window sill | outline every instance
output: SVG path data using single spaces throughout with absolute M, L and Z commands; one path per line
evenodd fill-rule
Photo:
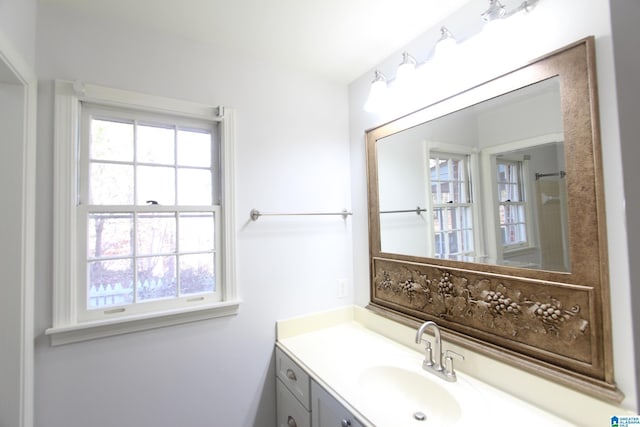
M 54 327 L 47 329 L 45 334 L 50 336 L 52 346 L 62 345 L 123 334 L 169 326 L 219 317 L 237 315 L 240 303 L 239 299 L 210 305 L 178 310 L 174 310 L 136 316 L 132 316 L 109 320 L 80 323 Z

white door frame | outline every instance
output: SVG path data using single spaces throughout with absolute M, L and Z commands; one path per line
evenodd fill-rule
M 34 310 L 35 224 L 36 136 L 37 78 L 32 69 L 4 34 L 0 30 L 0 81 L 4 84 L 15 85 L 22 98 L 21 102 L 22 108 L 20 114 L 24 120 L 16 124 L 16 133 L 19 137 L 6 143 L 21 144 L 17 151 L 20 155 L 16 156 L 15 161 L 20 163 L 21 179 L 14 184 L 21 188 L 20 208 L 22 216 L 18 241 L 3 242 L 18 251 L 20 277 L 15 285 L 21 288 L 15 293 L 19 296 L 18 301 L 14 300 L 4 302 L 18 307 L 16 323 L 10 325 L 10 332 L 19 342 L 18 356 L 9 361 L 18 370 L 19 382 L 14 398 L 18 405 L 14 413 L 6 415 L 19 421 L 18 427 L 33 427 L 34 414 Z M 3 303 L 0 299 L 0 310 Z M 0 351 L 0 358 L 4 355 Z M 10 392 L 14 392 L 13 387 Z

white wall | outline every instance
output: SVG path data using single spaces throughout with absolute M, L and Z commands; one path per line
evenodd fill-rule
M 337 211 L 350 206 L 347 88 L 247 59 L 221 56 L 213 48 L 125 27 L 102 19 L 78 16 L 69 10 L 55 8 L 43 2 L 38 8 L 37 71 L 41 81 L 39 99 L 38 186 L 36 301 L 36 380 L 35 425 L 45 427 L 178 426 L 253 426 L 272 427 L 275 423 L 275 388 L 272 358 L 276 320 L 351 303 L 352 295 L 337 299 L 337 279 L 343 278 L 352 284 L 351 219 L 344 221 L 339 217 L 261 218 L 255 223 L 248 220 L 251 207 L 266 211 Z M 53 84 L 55 78 L 74 80 L 205 103 L 223 104 L 238 110 L 237 176 L 238 276 L 241 299 L 240 315 L 53 348 L 42 332 L 51 325 L 52 170 Z
M 634 338 L 630 298 L 632 285 L 629 275 L 629 260 L 638 258 L 627 251 L 626 225 L 638 227 L 637 215 L 625 217 L 625 195 L 623 191 L 621 144 L 615 81 L 611 26 L 608 0 L 590 0 L 587 5 L 583 0 L 565 0 L 560 2 L 541 1 L 534 12 L 516 26 L 507 30 L 496 44 L 476 46 L 475 52 L 466 52 L 469 60 L 472 54 L 478 55 L 472 68 L 466 68 L 459 74 L 450 74 L 450 78 L 440 78 L 435 86 L 444 87 L 452 94 L 483 81 L 487 77 L 505 72 L 516 63 L 533 59 L 587 36 L 594 35 L 596 39 L 596 52 L 607 218 L 613 330 L 614 360 L 617 384 L 626 396 L 622 406 L 637 411 L 637 379 L 634 361 Z M 366 114 L 362 108 L 365 102 L 373 70 L 352 83 L 349 88 L 352 187 L 354 215 L 354 269 L 356 301 L 359 305 L 367 305 L 369 280 L 368 273 L 366 211 L 366 171 L 363 138 L 366 130 L 414 109 L 421 103 L 423 107 L 437 101 L 437 93 L 427 93 L 413 105 L 380 115 Z M 468 35 L 480 29 L 480 13 L 486 9 L 486 0 L 472 0 L 466 7 L 443 23 L 455 34 Z M 409 52 L 425 52 L 438 38 L 439 24 L 406 47 Z M 637 107 L 624 114 L 629 120 L 630 139 L 624 142 L 623 149 L 637 154 L 637 141 L 631 141 L 632 135 L 637 135 Z M 632 0 L 628 0 L 616 8 L 622 14 L 627 13 L 626 27 L 631 28 L 638 19 L 638 6 Z M 384 61 L 376 67 L 388 76 L 393 76 L 403 48 L 398 54 Z M 620 47 L 620 55 L 637 57 L 634 47 L 638 37 L 623 38 L 629 42 Z M 637 86 L 637 73 L 623 71 L 622 76 L 628 84 Z M 633 171 L 625 171 L 630 186 L 638 174 L 636 166 Z M 637 104 L 637 98 L 630 95 L 626 102 Z M 637 71 L 638 60 L 634 58 L 633 63 Z
M 0 31 L 10 42 L 15 49 L 20 52 L 30 68 L 35 69 L 35 52 L 36 0 L 4 0 L 0 2 Z

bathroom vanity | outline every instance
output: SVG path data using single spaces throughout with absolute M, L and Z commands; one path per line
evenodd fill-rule
M 361 307 L 351 306 L 335 310 L 277 322 L 276 362 L 278 427 L 312 427 L 374 426 L 378 427 L 425 426 L 517 425 L 522 426 L 605 426 L 611 416 L 627 414 L 617 407 L 518 370 L 508 365 L 456 346 L 443 338 L 443 351 L 452 350 L 463 355 L 466 360 L 456 360 L 457 381 L 447 381 L 424 370 L 422 365 L 425 358 L 424 343 L 415 344 L 416 329 L 400 324 Z M 424 338 L 433 340 L 427 331 Z

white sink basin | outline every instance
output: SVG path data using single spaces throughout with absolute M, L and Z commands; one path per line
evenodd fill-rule
M 425 357 L 423 349 L 416 351 L 363 327 L 360 323 L 342 322 L 334 326 L 297 334 L 279 340 L 281 345 L 296 356 L 297 360 L 308 369 L 312 377 L 343 402 L 364 427 L 455 427 L 516 425 L 520 427 L 561 426 L 576 426 L 558 417 L 526 403 L 468 375 L 462 370 L 457 372 L 457 381 L 451 383 L 421 368 Z M 411 342 L 416 332 L 407 330 L 403 340 Z M 424 421 L 417 420 L 414 416 L 419 411 L 427 417 Z
M 461 398 L 468 398 L 468 394 L 462 390 L 464 386 L 457 383 L 449 383 L 426 372 L 409 370 L 398 367 L 384 365 L 367 368 L 360 373 L 357 382 L 363 405 L 367 405 L 372 419 L 376 419 L 381 425 L 398 426 L 452 426 L 457 424 L 462 417 Z M 460 396 L 452 394 L 460 387 Z

